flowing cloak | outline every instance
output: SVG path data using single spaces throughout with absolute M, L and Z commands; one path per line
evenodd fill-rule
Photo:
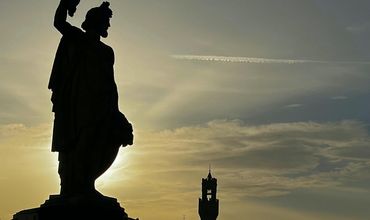
M 53 66 L 48 88 L 52 90 L 52 95 L 51 100 L 53 104 L 53 111 L 55 115 L 52 140 L 52 151 L 63 152 L 67 152 L 77 147 L 87 148 L 106 147 L 116 147 L 130 145 L 132 144 L 132 127 L 126 118 L 118 109 L 118 97 L 117 88 L 114 79 L 114 53 L 112 48 L 97 40 L 90 39 L 81 29 L 69 25 L 62 38 L 58 47 Z M 76 146 L 83 142 L 85 146 Z M 81 141 L 80 138 L 85 138 L 90 139 Z

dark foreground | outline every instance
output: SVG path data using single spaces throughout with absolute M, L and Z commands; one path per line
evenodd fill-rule
M 42 205 L 38 208 L 31 209 L 25 210 L 19 212 L 13 216 L 13 220 L 79 220 L 83 219 L 90 220 L 135 220 L 135 219 L 128 217 L 124 209 L 119 204 L 116 199 L 108 197 L 102 196 L 79 196 L 64 198 L 58 195 L 53 195 Z

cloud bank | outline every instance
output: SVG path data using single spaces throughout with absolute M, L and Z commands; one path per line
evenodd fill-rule
M 196 218 L 196 200 L 200 194 L 200 180 L 207 175 L 208 165 L 212 164 L 214 174 L 219 180 L 219 194 L 224 206 L 235 204 L 252 206 L 253 199 L 269 200 L 290 195 L 297 190 L 343 190 L 349 193 L 369 193 L 370 171 L 370 137 L 365 124 L 357 121 L 343 121 L 323 123 L 310 122 L 278 123 L 253 126 L 239 120 L 215 120 L 204 124 L 182 127 L 175 129 L 159 131 L 135 131 L 136 142 L 134 147 L 122 149 L 117 161 L 120 166 L 113 166 L 108 173 L 109 177 L 98 183 L 98 188 L 105 194 L 117 197 L 125 203 L 125 209 L 136 211 L 131 214 L 146 217 L 145 213 L 166 208 L 171 211 L 160 214 L 165 219 L 172 216 L 180 216 L 184 213 L 193 213 L 191 217 Z M 12 196 L 6 186 L 22 183 L 37 175 L 43 178 L 43 186 L 36 184 L 21 190 L 18 199 L 30 192 L 29 198 L 37 198 L 34 205 L 46 198 L 53 188 L 57 191 L 58 181 L 56 170 L 56 156 L 50 153 L 50 124 L 36 127 L 27 127 L 21 124 L 0 125 L 0 145 L 5 153 L 0 158 L 3 162 L 0 171 L 10 173 L 2 183 L 0 194 L 4 195 L 5 201 Z M 4 202 L 5 210 L 14 213 Z M 14 163 L 15 154 L 21 163 Z M 265 210 L 266 206 L 260 206 L 260 210 Z M 27 205 L 25 201 L 19 205 Z
M 150 164 L 153 174 L 161 173 L 162 179 L 171 178 L 175 173 L 194 174 L 204 175 L 210 162 L 213 165 L 222 185 L 227 194 L 234 194 L 232 198 L 238 198 L 246 196 L 257 197 L 266 197 L 284 195 L 295 189 L 302 189 L 334 187 L 352 188 L 351 182 L 361 182 L 370 180 L 365 174 L 370 166 L 370 150 L 368 146 L 370 139 L 367 130 L 362 123 L 354 121 L 344 121 L 332 123 L 324 123 L 306 122 L 271 124 L 258 126 L 249 126 L 238 120 L 216 120 L 206 124 L 163 131 L 158 133 L 146 134 L 146 140 L 137 144 L 143 149 L 141 157 L 161 158 L 159 161 L 155 160 Z M 183 185 L 184 189 L 191 189 L 187 185 Z M 360 188 L 358 190 L 370 190 L 369 188 Z M 192 182 L 188 178 L 184 183 Z M 169 184 L 165 189 L 171 189 Z

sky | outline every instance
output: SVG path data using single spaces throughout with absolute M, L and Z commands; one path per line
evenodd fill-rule
M 369 133 L 370 63 L 370 2 L 366 0 L 176 0 L 110 0 L 113 13 L 108 38 L 102 40 L 115 50 L 115 76 L 120 98 L 120 109 L 134 125 L 135 145 L 122 148 L 114 164 L 96 183 L 98 190 L 108 196 L 115 197 L 131 216 L 146 220 L 180 219 L 199 220 L 197 208 L 202 178 L 206 177 L 211 163 L 213 176 L 218 179 L 218 195 L 220 202 L 220 213 L 218 219 L 301 220 L 367 219 L 370 214 L 370 137 Z M 0 7 L 0 167 L 0 220 L 8 220 L 17 211 L 40 206 L 50 195 L 59 193 L 59 178 L 57 172 L 57 155 L 50 152 L 51 133 L 53 117 L 51 110 L 50 93 L 47 86 L 54 57 L 61 36 L 51 25 L 58 0 L 0 0 Z M 82 0 L 74 17 L 67 20 L 79 28 L 88 9 L 100 5 L 98 0 Z

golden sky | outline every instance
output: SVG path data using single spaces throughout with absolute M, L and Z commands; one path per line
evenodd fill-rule
M 363 0 L 354 1 L 340 0 L 158 0 L 110 0 L 113 13 L 108 39 L 102 40 L 115 50 L 115 74 L 120 96 L 120 109 L 134 125 L 136 142 L 133 147 L 122 148 L 115 163 L 97 182 L 97 188 L 106 195 L 116 197 L 130 215 L 145 220 L 181 219 L 198 220 L 197 208 L 202 178 L 207 176 L 209 163 L 213 168 L 213 174 L 218 180 L 220 207 L 219 220 L 236 219 L 280 220 L 309 219 L 365 219 L 369 217 L 370 189 L 369 83 L 370 27 L 369 1 Z M 58 193 L 57 155 L 50 152 L 51 132 L 53 117 L 47 83 L 60 35 L 52 26 L 54 12 L 58 4 L 58 0 L 1 0 L 0 5 L 0 198 L 0 219 L 10 219 L 16 211 L 39 206 L 52 194 Z M 79 27 L 87 10 L 100 4 L 98 0 L 82 0 L 75 17 L 68 21 Z

